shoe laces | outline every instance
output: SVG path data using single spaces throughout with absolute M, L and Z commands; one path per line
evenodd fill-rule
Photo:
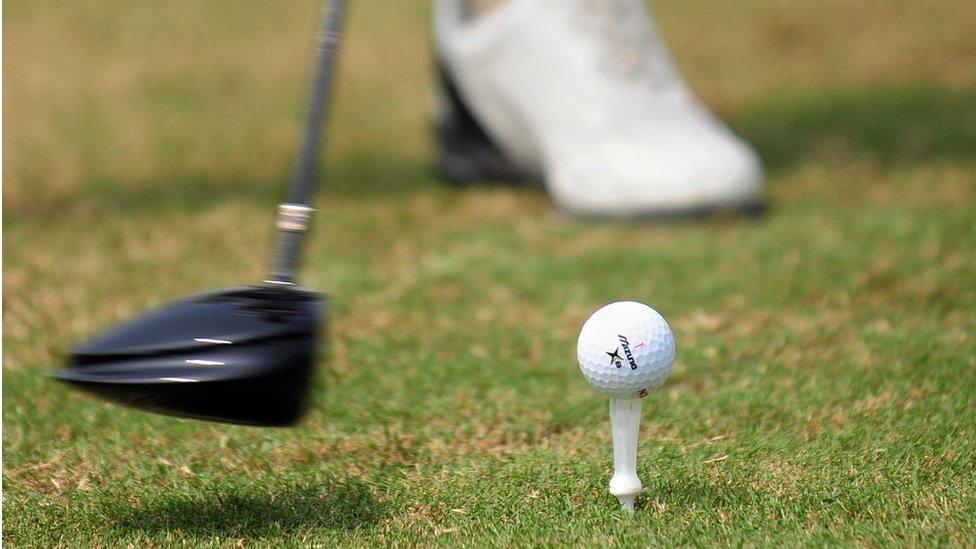
M 662 90 L 672 86 L 678 79 L 669 60 L 663 42 L 657 34 L 650 20 L 650 15 L 643 4 L 636 0 L 576 0 L 581 8 L 575 11 L 581 20 L 577 24 L 603 46 L 600 68 L 640 86 L 646 86 L 654 90 Z

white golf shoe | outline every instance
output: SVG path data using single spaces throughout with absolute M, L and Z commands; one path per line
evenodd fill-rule
M 542 178 L 557 205 L 573 213 L 601 216 L 634 216 L 697 213 L 720 209 L 752 209 L 760 204 L 762 170 L 755 152 L 696 101 L 676 71 L 642 1 L 638 0 L 507 0 L 476 16 L 469 14 L 464 0 L 438 0 L 434 9 L 434 33 L 443 82 L 437 117 L 440 171 L 457 183 L 488 179 Z

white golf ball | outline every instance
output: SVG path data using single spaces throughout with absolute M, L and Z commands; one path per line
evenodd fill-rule
M 599 309 L 584 323 L 578 339 L 577 352 L 580 369 L 587 381 L 601 392 L 612 398 L 643 398 L 651 390 L 658 388 L 668 377 L 675 358 L 675 343 L 671 329 L 663 316 L 649 306 L 634 301 L 624 301 L 609 304 Z

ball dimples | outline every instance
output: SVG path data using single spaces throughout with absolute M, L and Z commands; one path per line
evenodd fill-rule
M 661 314 L 650 307 L 639 302 L 626 301 L 609 304 L 599 309 L 584 323 L 578 339 L 577 352 L 580 369 L 587 381 L 601 392 L 612 398 L 640 398 L 663 383 L 669 374 L 675 357 L 675 344 L 671 328 Z

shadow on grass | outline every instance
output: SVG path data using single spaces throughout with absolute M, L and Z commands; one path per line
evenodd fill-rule
M 95 213 L 100 215 L 161 214 L 168 212 L 192 213 L 209 209 L 232 200 L 268 208 L 270 220 L 277 204 L 285 199 L 290 180 L 289 167 L 284 166 L 280 178 L 267 179 L 237 174 L 217 177 L 207 174 L 175 171 L 140 180 L 124 181 L 102 177 L 90 178 L 77 190 L 65 195 L 41 200 L 13 200 L 17 207 L 4 206 L 4 213 L 14 218 L 75 211 Z M 322 166 L 317 178 L 317 196 L 326 201 L 334 197 L 360 198 L 397 196 L 415 192 L 418 187 L 434 183 L 424 159 L 411 159 L 374 150 L 355 151 L 333 166 Z
M 814 90 L 793 94 L 765 95 L 730 120 L 732 127 L 758 149 L 766 167 L 776 171 L 816 159 L 843 160 L 871 158 L 885 165 L 907 164 L 938 159 L 972 160 L 976 144 L 976 87 L 956 89 L 934 85 L 886 86 L 832 91 Z M 54 200 L 26 202 L 13 211 L 7 205 L 4 212 L 16 217 L 79 209 L 104 214 L 187 212 L 202 211 L 229 200 L 248 201 L 272 208 L 285 196 L 290 160 L 280 159 L 281 177 L 267 180 L 234 173 L 221 177 L 175 171 L 142 181 L 122 182 L 109 179 L 91 179 L 78 191 Z M 444 184 L 431 174 L 431 159 L 411 157 L 395 151 L 379 150 L 379 145 L 349 151 L 341 158 L 321 161 L 326 170 L 319 175 L 320 196 L 358 198 L 399 196 L 415 192 L 421 187 Z
M 90 179 L 78 190 L 56 197 L 29 201 L 17 200 L 15 208 L 4 204 L 4 214 L 15 218 L 76 212 L 103 215 L 160 214 L 168 212 L 192 212 L 205 210 L 232 200 L 261 204 L 268 204 L 270 208 L 284 196 L 284 184 L 252 178 L 215 178 L 200 174 L 174 173 L 143 180 L 126 182 L 103 178 Z
M 843 159 L 848 158 L 869 158 L 887 166 L 939 159 L 972 160 L 976 144 L 976 88 L 953 89 L 934 85 L 916 85 L 907 87 L 881 86 L 860 89 L 821 91 L 764 98 L 731 119 L 732 128 L 757 148 L 766 166 L 771 169 L 786 168 L 813 158 Z
M 140 508 L 133 508 L 126 504 L 113 503 L 105 510 L 112 523 L 112 527 L 122 533 L 136 531 L 153 534 L 169 532 L 176 532 L 195 537 L 228 536 L 254 538 L 285 534 L 296 531 L 329 530 L 350 530 L 369 527 L 388 514 L 386 507 L 375 500 L 364 482 L 355 479 L 343 479 L 314 484 L 305 484 L 277 490 L 266 490 L 261 487 L 222 487 L 213 492 L 194 496 L 167 494 L 145 502 Z

